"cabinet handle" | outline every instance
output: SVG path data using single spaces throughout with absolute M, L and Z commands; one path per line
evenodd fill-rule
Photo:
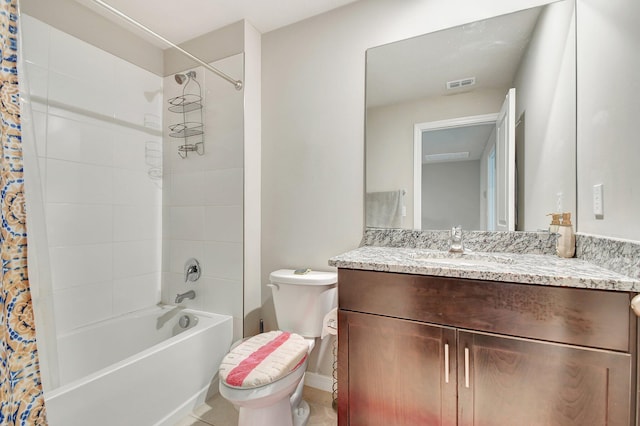
M 449 346 L 447 342 L 444 346 L 444 353 L 445 373 L 445 383 L 449 383 L 449 372 L 450 374 L 449 367 Z
M 465 347 L 464 352 L 464 363 L 465 383 L 465 387 L 468 388 L 470 387 L 469 382 L 469 348 Z
M 632 300 L 631 301 L 631 307 L 634 312 L 637 316 L 640 316 L 640 294 L 635 296 L 634 296 Z

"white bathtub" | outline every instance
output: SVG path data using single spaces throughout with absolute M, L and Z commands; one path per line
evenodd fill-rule
M 204 401 L 211 382 L 232 341 L 232 317 L 178 308 L 173 306 L 158 306 L 83 328 L 58 337 L 59 367 L 61 386 L 44 394 L 49 426 L 136 426 L 171 425 Z M 185 314 L 191 322 L 187 329 L 182 329 L 177 322 Z

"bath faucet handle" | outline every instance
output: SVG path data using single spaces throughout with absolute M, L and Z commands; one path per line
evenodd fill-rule
M 195 282 L 200 278 L 201 272 L 200 266 L 198 261 L 194 258 L 189 258 L 186 262 L 184 266 L 185 283 L 190 282 L 188 281 Z

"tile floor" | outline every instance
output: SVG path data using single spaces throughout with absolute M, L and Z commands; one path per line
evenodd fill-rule
M 237 426 L 238 414 L 233 405 L 228 402 L 218 394 L 208 400 L 180 422 L 175 426 Z M 307 426 L 333 426 L 337 425 L 337 415 L 332 406 L 332 398 L 331 393 L 322 391 L 311 387 L 304 387 L 303 394 L 303 398 L 309 403 L 311 412 L 309 421 Z

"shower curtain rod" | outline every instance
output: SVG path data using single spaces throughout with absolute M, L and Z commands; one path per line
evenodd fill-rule
M 167 44 L 201 65 L 210 71 L 234 85 L 237 90 L 241 90 L 243 86 L 243 82 L 240 80 L 236 80 L 228 75 L 212 66 L 175 44 L 145 26 L 117 9 L 106 3 L 101 0 L 92 0 L 92 1 L 125 20 L 131 24 Z

